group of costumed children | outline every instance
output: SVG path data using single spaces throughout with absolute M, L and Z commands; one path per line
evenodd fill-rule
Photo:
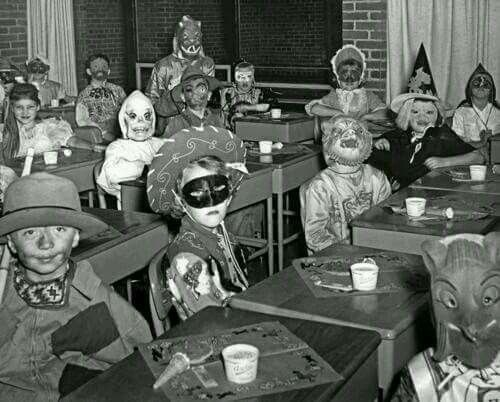
M 231 296 L 249 287 L 244 258 L 224 222 L 231 200 L 247 172 L 245 166 L 246 148 L 242 141 L 228 130 L 236 116 L 264 109 L 260 90 L 255 87 L 254 67 L 245 61 L 236 65 L 234 86 L 221 90 L 222 118 L 212 115 L 206 104 L 212 92 L 220 86 L 214 75 L 214 62 L 203 54 L 200 23 L 184 16 L 174 36 L 174 52 L 156 64 L 146 95 L 136 90 L 122 103 L 118 118 L 123 137 L 112 142 L 106 149 L 106 157 L 97 181 L 100 187 L 119 198 L 120 182 L 139 177 L 147 165 L 147 195 L 153 211 L 182 219 L 179 232 L 169 246 L 164 265 L 171 300 L 182 320 L 209 305 L 226 305 Z M 82 212 L 75 186 L 69 181 L 43 173 L 16 179 L 10 170 L 4 170 L 5 184 L 4 215 L 0 220 L 0 235 L 7 235 L 9 247 L 13 254 L 5 299 L 0 308 L 3 325 L 0 330 L 0 350 L 5 358 L 0 365 L 0 394 L 34 400 L 42 389 L 48 399 L 68 391 L 64 384 L 77 372 L 86 379 L 128 354 L 136 343 L 150 340 L 150 333 L 141 316 L 100 281 L 87 263 L 73 263 L 69 256 L 79 239 L 106 228 L 102 222 Z M 404 187 L 433 168 L 485 161 L 486 139 L 499 132 L 500 112 L 492 77 L 480 64 L 467 83 L 466 97 L 455 113 L 452 129 L 445 125 L 441 103 L 427 82 L 413 82 L 409 92 L 396 97 L 389 106 L 397 114 L 396 129 L 374 140 L 364 122 L 385 118 L 388 110 L 375 94 L 363 86 L 366 66 L 364 54 L 354 46 L 346 45 L 331 59 L 337 86 L 325 97 L 309 102 L 305 111 L 321 119 L 323 154 L 327 167 L 300 188 L 301 215 L 308 251 L 317 252 L 335 243 L 350 243 L 349 221 L 391 195 L 391 184 Z M 500 338 L 491 308 L 500 297 L 497 281 L 498 238 L 462 236 L 424 244 L 424 257 L 431 274 L 439 346 L 416 357 L 407 368 L 396 396 L 400 400 L 452 401 L 454 396 L 473 384 L 477 393 L 497 380 L 496 359 Z M 2 140 L 2 157 L 6 160 L 23 154 L 38 127 L 35 114 L 41 103 L 29 86 L 12 90 L 9 123 Z M 30 379 L 32 351 L 21 347 L 20 339 L 36 332 L 41 349 L 36 359 L 37 382 Z M 67 134 L 52 138 L 60 145 L 87 146 Z M 50 256 L 43 251 L 48 243 L 58 246 Z M 87 324 L 100 315 L 99 328 Z M 158 126 L 155 114 L 163 121 Z

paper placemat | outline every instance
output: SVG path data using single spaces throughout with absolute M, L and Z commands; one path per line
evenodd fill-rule
M 205 363 L 193 366 L 187 371 L 173 378 L 162 386 L 162 390 L 171 401 L 193 401 L 206 400 L 229 401 L 311 387 L 321 384 L 339 381 L 344 378 L 339 374 L 311 348 L 303 341 L 278 322 L 264 322 L 203 335 L 181 337 L 155 341 L 149 344 L 139 346 L 139 351 L 156 379 L 162 373 L 174 353 L 200 349 L 200 345 L 209 345 L 214 353 Z M 221 353 L 224 347 L 237 343 L 244 343 L 256 346 L 260 351 L 257 379 L 249 384 L 233 384 L 226 379 Z
M 360 254 L 341 257 L 308 257 L 293 260 L 293 265 L 296 270 L 313 295 L 317 298 L 351 296 L 400 292 L 404 291 L 419 292 L 427 291 L 429 287 L 429 280 L 427 272 L 422 265 L 410 260 L 407 256 L 400 253 L 386 252 Z M 374 291 L 359 291 L 355 290 L 345 291 L 330 288 L 330 286 L 352 286 L 352 280 L 350 272 L 350 266 L 355 263 L 362 262 L 365 257 L 373 259 L 380 269 L 378 278 L 377 287 Z

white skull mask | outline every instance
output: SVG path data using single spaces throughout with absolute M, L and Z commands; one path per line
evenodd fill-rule
M 134 91 L 124 102 L 119 113 L 119 118 L 120 126 L 122 131 L 123 137 L 136 141 L 144 141 L 153 136 L 155 128 L 155 123 L 156 121 L 154 109 L 150 100 L 139 91 Z

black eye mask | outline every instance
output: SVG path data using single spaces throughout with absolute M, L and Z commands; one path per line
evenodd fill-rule
M 472 81 L 472 86 L 478 88 L 483 87 L 487 88 L 491 88 L 492 86 L 492 84 L 488 78 L 484 76 L 476 76 Z
M 230 187 L 228 177 L 218 174 L 201 177 L 190 181 L 183 186 L 182 193 L 183 198 L 188 205 L 194 208 L 203 208 L 215 206 L 221 203 L 230 197 Z

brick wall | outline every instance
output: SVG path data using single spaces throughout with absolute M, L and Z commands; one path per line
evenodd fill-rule
M 374 89 L 385 100 L 385 89 L 387 66 L 386 38 L 387 30 L 387 0 L 343 0 L 343 40 L 344 44 L 354 44 L 364 52 L 367 60 L 367 75 L 365 72 L 365 77 L 367 81 L 366 87 Z
M 19 66 L 24 63 L 27 58 L 27 29 L 26 6 L 26 0 L 0 0 L 0 57 L 6 57 L 14 64 Z
M 126 86 L 126 51 L 124 18 L 121 0 L 74 0 L 74 18 L 77 72 L 78 86 L 79 90 L 85 87 L 88 83 L 85 71 L 85 61 L 88 56 L 94 53 L 104 53 L 111 59 L 111 72 L 110 81 L 118 84 L 122 86 Z
M 202 22 L 203 42 L 205 53 L 214 59 L 217 64 L 223 64 L 229 61 L 224 42 L 223 5 L 228 2 L 218 0 L 137 0 L 138 51 L 139 55 L 138 59 L 142 62 L 155 62 L 172 52 L 172 40 L 176 26 L 184 14 Z

